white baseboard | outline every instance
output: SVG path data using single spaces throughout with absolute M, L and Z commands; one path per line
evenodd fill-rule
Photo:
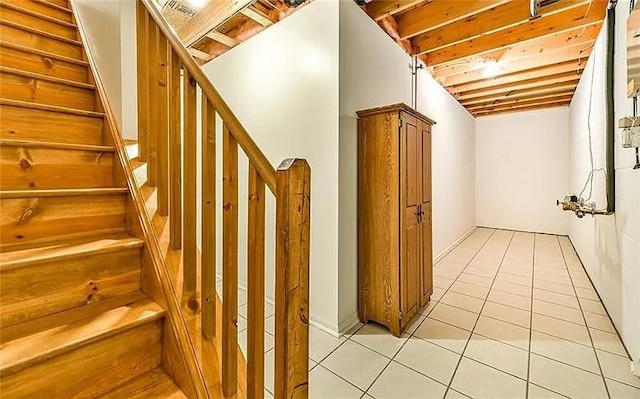
M 342 336 L 348 331 L 358 324 L 359 320 L 358 314 L 356 311 L 347 318 L 346 319 L 339 323 L 339 332 L 338 336 Z
M 451 244 L 444 250 L 434 258 L 433 262 L 434 264 L 440 261 L 456 247 L 463 241 L 472 234 L 479 228 L 475 226 L 468 231 L 455 241 Z

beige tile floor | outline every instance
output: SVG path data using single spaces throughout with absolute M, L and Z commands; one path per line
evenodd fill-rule
M 416 317 L 402 338 L 395 338 L 384 328 L 374 324 L 356 326 L 348 335 L 337 338 L 312 326 L 310 333 L 310 395 L 311 399 L 330 398 L 408 399 L 414 398 L 640 398 L 640 379 L 629 372 L 629 360 L 620 340 L 568 239 L 564 237 L 481 228 L 467 238 L 434 267 L 434 291 L 431 304 Z M 266 398 L 272 398 L 273 340 L 273 307 L 267 304 L 266 373 Z M 240 294 L 240 331 L 245 329 L 243 298 Z M 241 346 L 246 344 L 246 330 L 240 333 Z

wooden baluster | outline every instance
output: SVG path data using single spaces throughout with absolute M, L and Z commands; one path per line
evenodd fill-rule
M 157 172 L 158 168 L 157 149 L 159 126 L 159 120 L 156 114 L 157 110 L 157 105 L 159 92 L 158 87 L 158 38 L 160 34 L 158 26 L 153 20 L 149 20 L 149 43 L 147 48 L 149 64 L 149 106 L 150 112 L 148 116 L 149 120 L 149 127 L 147 139 L 148 140 L 147 167 L 147 184 L 151 187 L 157 187 Z
M 157 184 L 158 188 L 157 193 L 157 209 L 160 216 L 167 216 L 169 211 L 169 169 L 168 146 L 168 112 L 169 108 L 168 85 L 168 72 L 169 56 L 168 51 L 170 47 L 162 32 L 158 30 L 157 77 L 157 93 L 156 113 L 153 117 L 158 119 L 158 130 L 156 134 L 157 140 L 157 158 L 158 164 L 157 168 L 158 178 Z
M 277 171 L 276 182 L 276 281 L 275 348 L 275 398 L 307 398 L 308 394 L 309 290 L 310 200 L 310 170 L 306 160 L 290 159 L 282 162 Z
M 148 48 L 149 42 L 148 29 L 150 17 L 143 3 L 138 0 L 137 5 L 137 78 L 138 86 L 137 90 L 138 104 L 138 157 L 141 162 L 147 162 L 148 131 L 149 127 L 148 123 L 149 107 L 149 80 Z
M 184 136 L 183 140 L 184 146 L 184 185 L 183 254 L 183 288 L 188 292 L 195 292 L 197 283 L 196 278 L 196 258 L 197 254 L 196 241 L 196 127 L 196 83 L 185 68 L 184 73 Z M 197 308 L 197 304 L 190 301 L 189 306 L 193 309 Z
M 237 331 L 238 247 L 238 185 L 237 181 L 238 167 L 238 144 L 225 123 L 223 130 L 223 263 L 222 348 L 222 384 L 225 395 L 232 396 L 237 392 Z
M 248 216 L 248 264 L 247 268 L 248 280 L 248 299 L 247 318 L 248 322 L 247 341 L 247 399 L 262 399 L 264 395 L 264 316 L 265 284 L 265 183 L 253 165 L 249 163 L 249 193 Z
M 202 189 L 202 211 L 201 215 L 202 237 L 202 267 L 201 282 L 202 304 L 202 334 L 206 339 L 210 339 L 214 336 L 215 328 L 216 293 L 216 246 L 215 191 L 215 139 L 216 135 L 215 124 L 215 109 L 203 94 L 202 99 Z
M 170 48 L 171 58 L 170 56 L 169 89 L 170 93 L 169 106 L 169 163 L 170 185 L 170 207 L 169 212 L 170 244 L 172 249 L 177 250 L 181 248 L 182 230 L 182 156 L 181 107 L 181 78 L 180 73 L 181 63 L 178 55 L 174 50 Z

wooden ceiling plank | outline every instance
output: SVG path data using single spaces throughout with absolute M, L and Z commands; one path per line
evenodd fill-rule
M 448 91 L 453 94 L 488 88 L 500 85 L 519 82 L 531 79 L 535 79 L 567 72 L 578 72 L 583 70 L 587 61 L 587 57 L 549 65 L 541 67 L 535 68 L 522 71 L 505 74 L 501 76 L 489 77 L 474 81 L 457 85 L 447 86 Z
M 210 2 L 193 18 L 178 31 L 178 35 L 186 46 L 189 47 L 196 43 L 208 33 L 221 25 L 241 10 L 254 2 L 255 0 L 216 0 Z
M 581 71 L 580 72 L 572 71 L 564 73 L 536 78 L 499 85 L 489 87 L 456 94 L 455 96 L 459 101 L 463 101 L 479 97 L 500 93 L 520 90 L 534 88 L 547 85 L 569 82 L 579 80 Z
M 530 95 L 539 95 L 543 94 L 563 91 L 574 90 L 578 83 L 578 79 L 573 81 L 539 86 L 525 89 L 513 90 L 509 90 L 502 92 L 460 101 L 461 105 L 466 106 L 473 104 L 508 98 L 515 98 Z
M 276 21 L 272 20 L 269 16 L 256 9 L 251 7 L 248 7 L 241 10 L 240 12 L 244 15 L 256 22 L 264 27 L 272 26 Z
M 530 105 L 518 107 L 508 108 L 497 110 L 480 112 L 480 111 L 472 113 L 475 117 L 496 115 L 501 114 L 522 112 L 529 111 L 545 109 L 553 108 L 566 107 L 570 105 L 570 101 L 562 101 L 560 102 L 556 102 L 541 104 L 534 105 Z
M 199 50 L 192 47 L 187 49 L 190 54 L 195 58 L 197 58 L 206 62 L 212 59 L 212 56 L 209 54 L 200 50 Z
M 589 52 L 601 28 L 602 23 L 595 23 L 585 28 L 580 28 L 546 37 L 487 53 L 479 61 L 485 59 L 498 61 L 503 65 L 523 63 L 529 65 L 524 69 L 534 67 L 530 64 L 541 66 L 539 62 L 529 62 L 533 60 L 559 59 L 566 60 L 580 57 L 584 50 Z M 466 61 L 433 68 L 434 77 L 440 81 L 472 71 L 480 71 L 485 65 L 481 62 L 472 62 Z M 448 85 L 453 83 L 442 83 Z
M 386 33 L 400 45 L 409 55 L 413 54 L 413 49 L 410 41 L 400 39 L 398 32 L 398 28 L 396 20 L 393 16 L 387 16 L 378 21 L 378 23 Z
M 378 21 L 387 16 L 391 16 L 407 10 L 419 4 L 429 2 L 429 0 L 374 0 L 366 5 L 366 13 L 376 21 Z
M 230 48 L 235 46 L 239 44 L 239 41 L 218 31 L 212 31 L 208 33 L 207 32 L 206 37 L 207 37 Z
M 490 102 L 475 104 L 466 108 L 471 112 L 475 112 L 481 109 L 487 109 L 493 107 L 512 105 L 521 104 L 525 104 L 537 102 L 553 100 L 560 101 L 571 100 L 573 96 L 573 92 L 569 91 L 565 91 L 548 95 L 544 95 L 532 96 L 528 98 L 520 98 L 505 100 L 498 100 Z
M 524 58 L 520 60 L 516 60 L 506 63 L 500 63 L 501 67 L 492 78 L 499 79 L 504 76 L 520 73 L 538 68 L 551 67 L 568 62 L 580 62 L 583 60 L 587 60 L 592 50 L 593 41 L 586 46 L 582 45 L 569 47 L 571 48 L 554 50 L 542 53 L 538 56 Z M 484 69 L 471 69 L 458 74 L 444 77 L 436 77 L 436 80 L 444 86 L 449 87 L 483 81 L 486 77 L 486 73 Z
M 527 23 L 530 19 L 529 1 L 516 0 L 493 7 L 485 11 L 470 16 L 456 24 L 448 24 L 422 34 L 412 39 L 412 44 L 417 54 L 431 52 L 501 30 Z M 581 6 L 588 5 L 590 0 L 565 0 L 550 4 L 540 9 L 540 18 L 546 17 Z
M 536 100 L 525 102 L 518 104 L 489 107 L 474 110 L 473 113 L 479 114 L 483 114 L 495 112 L 510 109 L 520 109 L 532 106 L 536 106 L 569 102 L 571 101 L 571 97 L 566 97 L 564 98 L 559 98 L 543 100 Z
M 431 66 L 449 63 L 468 57 L 479 56 L 500 49 L 507 48 L 515 44 L 522 43 L 549 36 L 554 34 L 588 26 L 603 20 L 607 2 L 602 0 L 594 0 L 593 4 L 575 8 L 549 16 L 545 16 L 533 20 L 527 23 L 509 29 L 496 32 L 462 43 L 457 44 L 437 51 L 426 54 L 427 65 Z
M 461 0 L 457 1 L 445 0 L 434 0 L 428 3 L 420 5 L 409 11 L 398 15 L 397 18 L 399 28 L 398 30 L 401 39 L 407 39 L 439 28 L 467 18 L 502 4 L 507 4 L 510 0 Z M 529 7 L 525 1 L 518 0 L 513 3 L 522 3 Z

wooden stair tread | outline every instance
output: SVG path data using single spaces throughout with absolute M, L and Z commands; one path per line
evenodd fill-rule
M 72 86 L 84 89 L 94 90 L 96 89 L 95 85 L 60 78 L 22 70 L 1 66 L 0 67 L 0 73 L 6 73 L 20 76 L 28 78 L 42 80 L 64 85 Z
M 182 392 L 168 375 L 160 368 L 156 368 L 128 382 L 112 391 L 100 396 L 100 399 L 118 399 L 122 398 L 133 399 L 183 399 L 187 396 Z
M 160 306 L 138 291 L 134 294 L 119 297 L 93 305 L 76 308 L 44 317 L 27 321 L 1 330 L 2 334 L 0 348 L 0 373 L 4 374 L 19 371 L 34 364 L 91 343 L 163 317 L 165 312 Z
M 99 118 L 104 118 L 106 114 L 99 112 L 91 111 L 71 108 L 39 103 L 17 100 L 5 98 L 0 98 L 0 105 L 10 106 L 24 108 L 34 109 L 46 111 L 53 112 L 65 113 L 75 115 L 92 117 Z
M 0 191 L 0 199 L 22 198 L 45 197 L 81 196 L 113 195 L 123 195 L 128 193 L 128 188 L 91 188 L 89 189 L 56 189 L 34 190 L 6 190 Z
M 73 23 L 65 21 L 33 11 L 17 5 L 3 1 L 0 1 L 0 7 L 4 7 L 9 8 L 34 17 L 46 20 L 52 22 L 57 23 L 64 26 L 77 29 L 77 25 Z M 53 5 L 55 8 L 60 6 L 46 2 L 48 6 Z M 44 4 L 45 2 L 40 2 Z
M 21 45 L 10 42 L 4 40 L 0 40 L 0 47 L 5 47 L 14 49 L 35 54 L 43 57 L 57 59 L 63 61 L 80 65 L 89 67 L 89 65 L 86 61 L 64 56 L 64 55 L 57 54 L 45 51 L 35 48 Z
M 41 243 L 37 246 L 8 252 L 0 253 L 0 269 L 2 270 L 45 262 L 53 260 L 58 260 L 85 256 L 111 252 L 134 248 L 141 248 L 143 245 L 143 241 L 137 238 L 124 233 L 103 235 L 79 238 L 74 240 L 66 239 L 53 239 L 45 243 Z
M 82 47 L 82 42 L 61 36 L 44 31 L 33 28 L 28 26 L 4 19 L 0 19 L 0 23 L 14 28 L 29 32 L 63 42 L 80 47 Z
M 67 12 L 70 14 L 72 14 L 72 10 L 66 7 L 61 6 L 57 4 L 55 4 L 46 0 L 31 0 L 38 3 L 46 5 L 53 8 L 57 9 L 61 11 Z
M 106 152 L 115 152 L 115 147 L 98 145 L 79 144 L 65 143 L 47 142 L 31 140 L 1 139 L 0 140 L 0 147 L 4 146 L 11 147 L 21 147 L 40 148 L 83 151 Z

